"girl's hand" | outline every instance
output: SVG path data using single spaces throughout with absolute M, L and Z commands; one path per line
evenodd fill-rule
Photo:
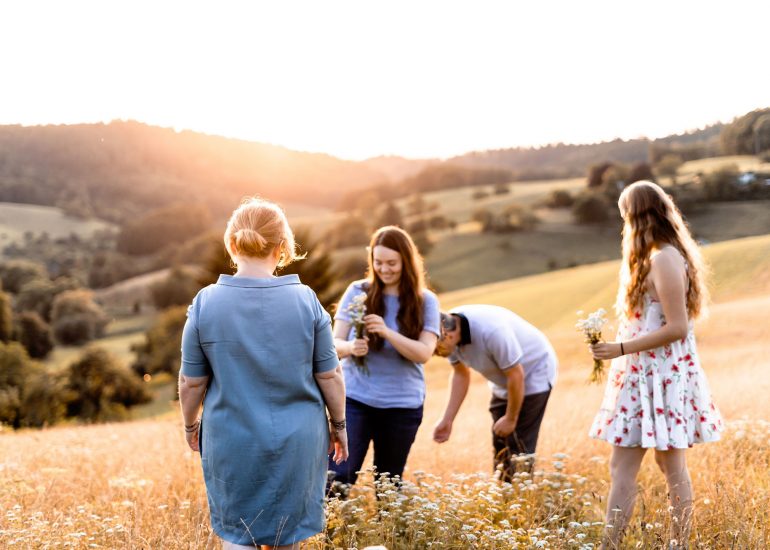
M 376 334 L 386 339 L 390 330 L 385 323 L 384 320 L 381 316 L 374 314 L 369 314 L 364 317 L 365 326 L 368 333 Z
M 368 351 L 368 337 L 358 338 L 350 342 L 351 343 L 350 350 L 350 354 L 353 356 L 359 357 L 367 355 Z
M 603 342 L 600 342 L 596 344 L 590 344 L 588 347 L 594 359 L 603 360 L 610 360 L 621 356 L 621 350 L 620 343 L 612 342 L 607 343 Z

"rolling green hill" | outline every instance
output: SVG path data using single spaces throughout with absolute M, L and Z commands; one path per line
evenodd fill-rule
M 500 305 L 512 309 L 537 326 L 545 328 L 567 327 L 575 323 L 577 310 L 592 311 L 602 306 L 609 310 L 617 291 L 618 261 L 610 261 L 489 284 L 442 294 L 441 299 L 442 308 L 450 308 L 463 303 L 484 303 Z M 737 296 L 748 296 L 770 293 L 770 234 L 712 244 L 705 247 L 704 253 L 713 273 L 713 299 L 717 302 L 731 299 Z

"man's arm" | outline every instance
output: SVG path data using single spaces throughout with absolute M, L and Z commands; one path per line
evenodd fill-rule
M 515 430 L 518 418 L 524 398 L 524 371 L 521 364 L 517 362 L 514 366 L 503 371 L 506 377 L 507 385 L 508 400 L 505 415 L 494 424 L 493 431 L 497 436 L 503 437 L 507 437 Z
M 450 394 L 443 418 L 435 425 L 433 439 L 437 442 L 442 443 L 448 440 L 451 433 L 453 421 L 458 413 L 459 409 L 467 394 L 470 382 L 470 370 L 465 364 L 461 363 L 454 364 L 450 382 Z

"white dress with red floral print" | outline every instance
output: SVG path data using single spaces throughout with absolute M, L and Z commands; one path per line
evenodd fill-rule
M 603 401 L 589 432 L 592 438 L 605 440 L 616 446 L 654 448 L 659 450 L 686 449 L 695 443 L 717 441 L 723 428 L 723 422 L 717 407 L 713 404 L 707 380 L 698 359 L 694 334 L 691 322 L 686 338 L 655 349 L 626 355 L 612 360 Z M 622 320 L 618 333 L 618 341 L 633 339 L 656 330 L 666 323 L 660 303 L 645 293 L 642 311 L 637 311 L 632 318 Z

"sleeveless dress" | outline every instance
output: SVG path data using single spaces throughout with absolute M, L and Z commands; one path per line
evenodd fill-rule
M 616 446 L 652 448 L 659 450 L 686 449 L 695 443 L 717 441 L 723 428 L 723 419 L 712 401 L 708 383 L 698 358 L 692 321 L 690 322 L 687 336 L 668 345 L 619 357 L 612 360 L 603 401 L 589 432 L 589 437 L 605 440 Z M 633 339 L 659 329 L 666 323 L 660 302 L 645 293 L 641 311 L 636 311 L 633 316 L 622 320 L 618 332 L 617 341 Z

